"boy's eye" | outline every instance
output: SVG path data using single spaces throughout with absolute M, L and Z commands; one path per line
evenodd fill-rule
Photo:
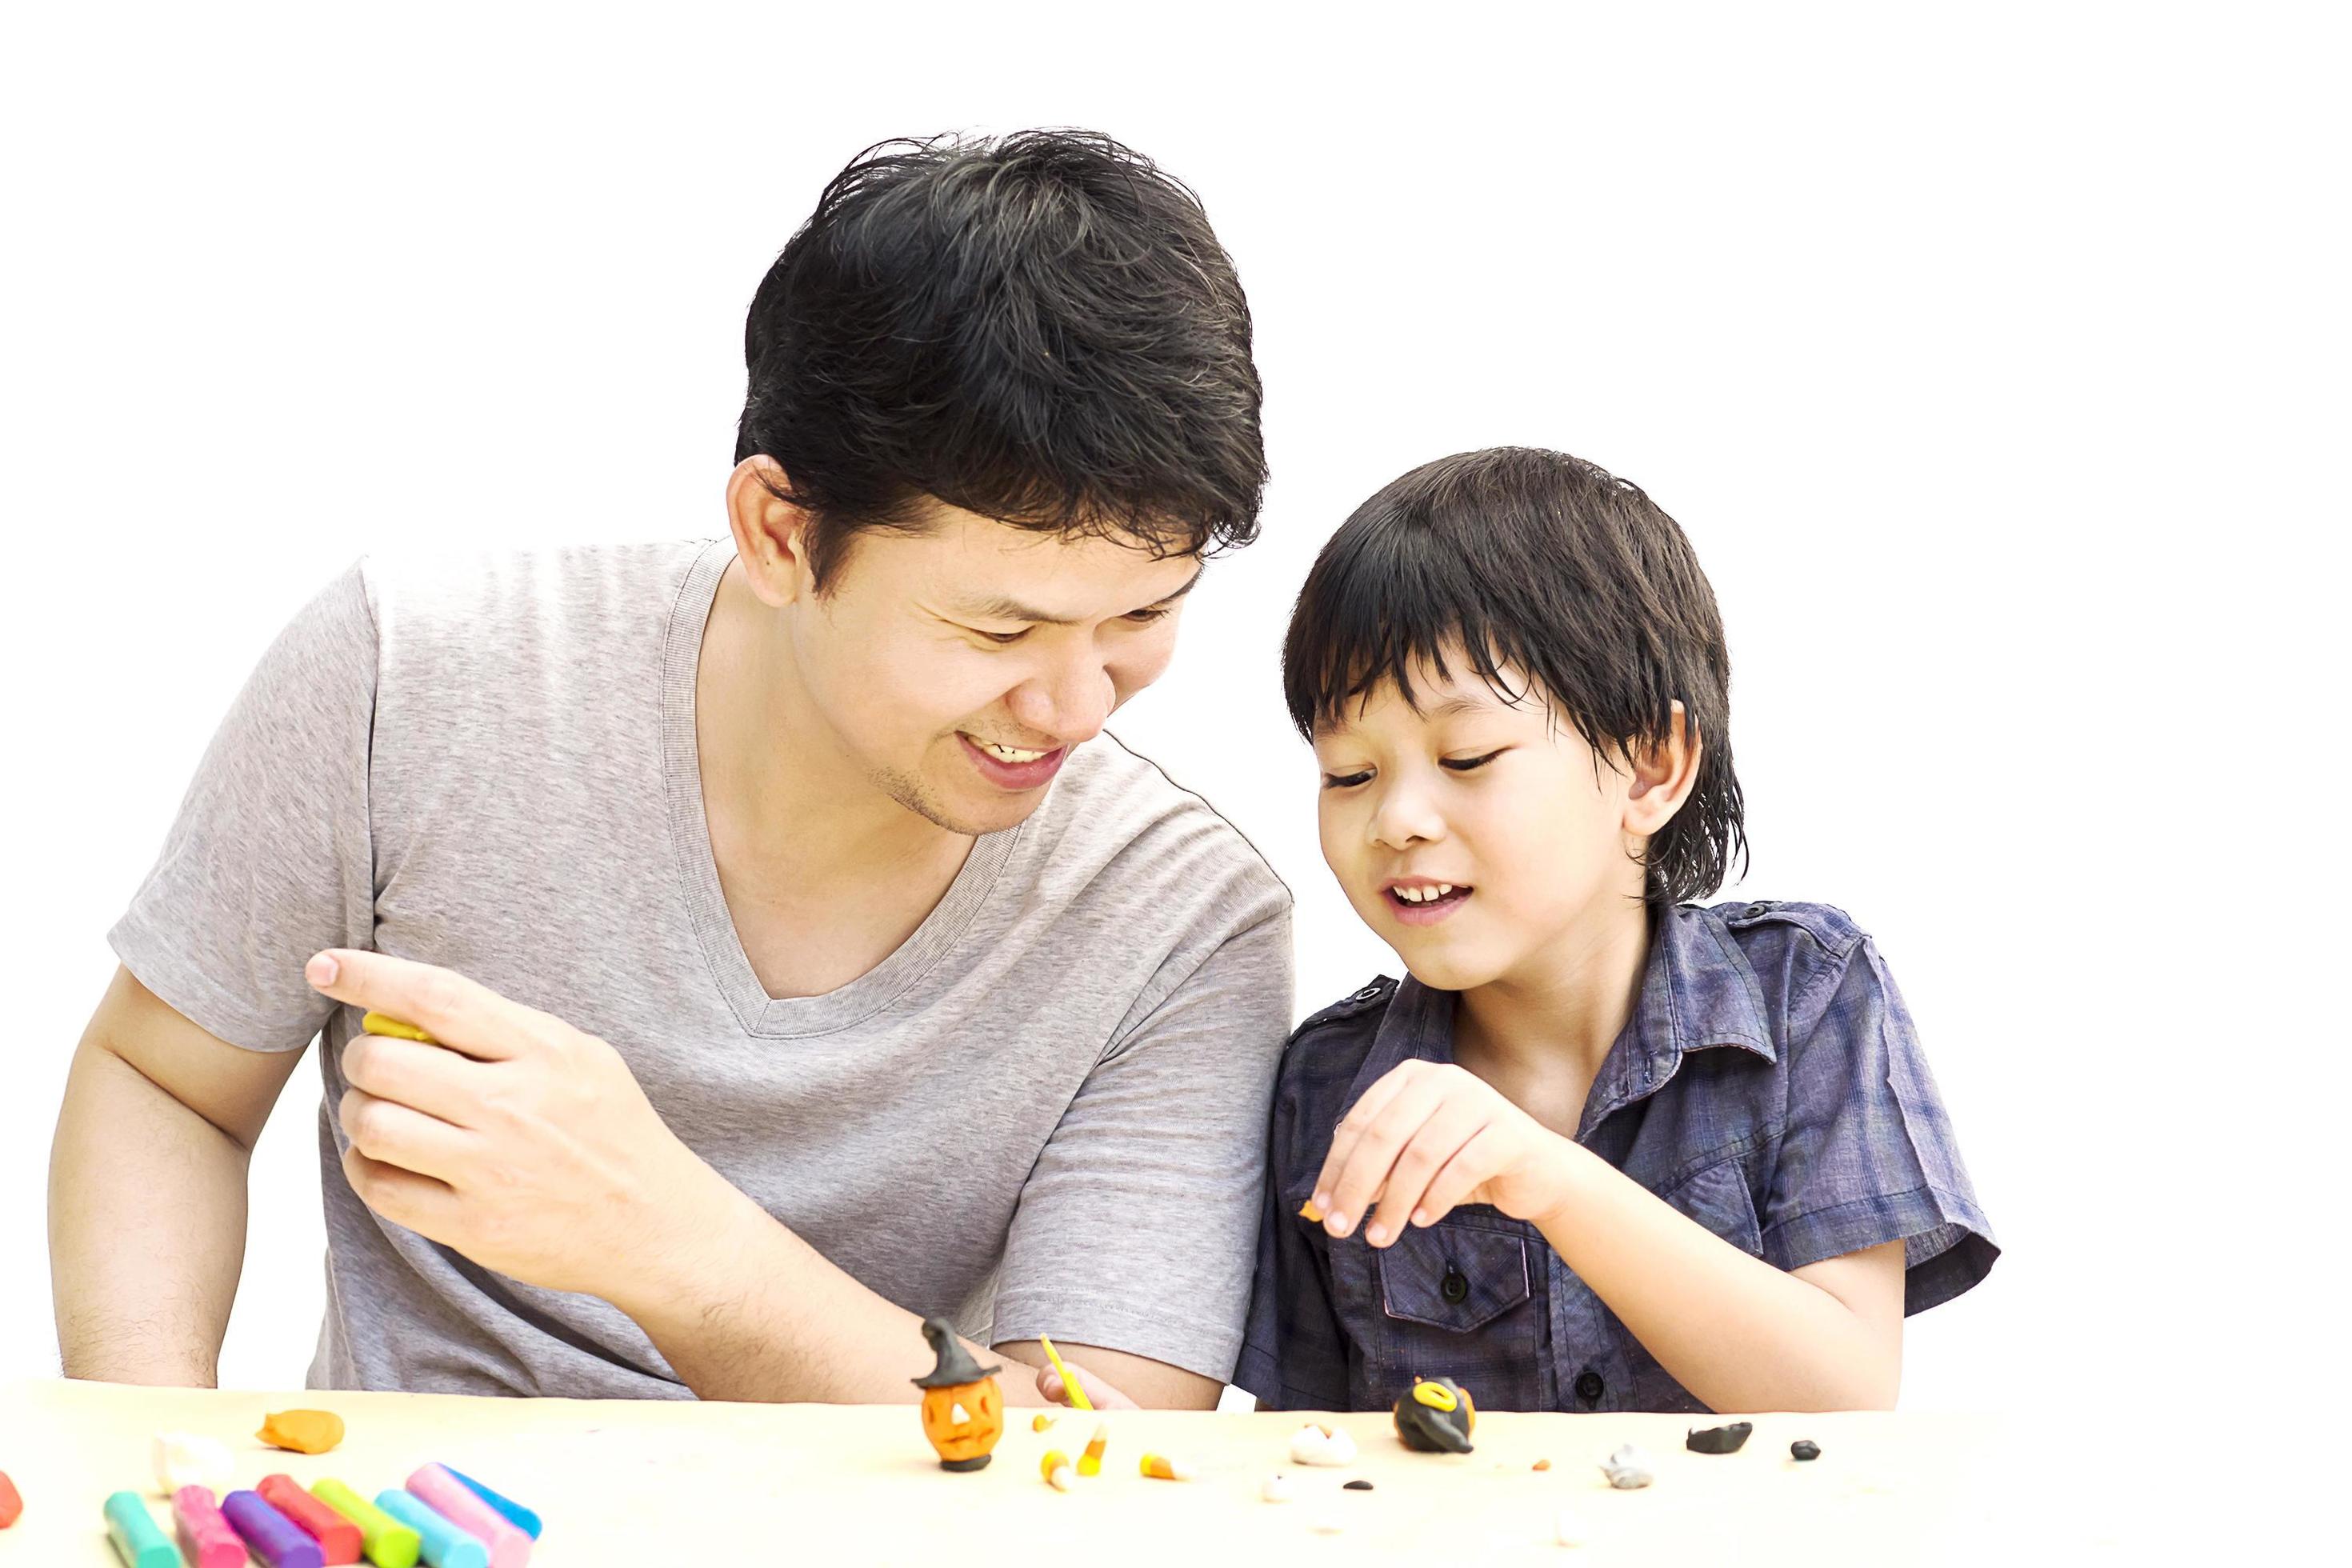
M 1441 765 L 1448 770 L 1459 773 L 1465 773 L 1484 766 L 1501 754 L 1504 747 L 1477 757 L 1464 760 L 1442 759 Z
M 1368 770 L 1346 774 L 1335 774 L 1327 773 L 1322 775 L 1322 787 L 1328 790 L 1350 788 L 1367 782 L 1371 775 Z
M 1122 618 L 1131 623 L 1147 625 L 1165 618 L 1173 609 L 1173 605 L 1161 605 L 1131 612 Z

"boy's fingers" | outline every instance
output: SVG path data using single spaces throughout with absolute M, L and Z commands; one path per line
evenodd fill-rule
M 1462 1147 L 1476 1136 L 1486 1123 L 1485 1106 L 1457 1098 L 1442 1103 L 1399 1152 L 1365 1236 L 1375 1246 L 1386 1246 L 1403 1233 L 1431 1182 Z
M 1490 1123 L 1468 1139 L 1430 1182 L 1419 1204 L 1416 1224 L 1435 1225 L 1485 1183 L 1501 1171 L 1500 1141 Z
M 1399 1152 L 1444 1101 L 1445 1087 L 1442 1077 L 1417 1077 L 1378 1114 L 1357 1140 L 1330 1190 L 1334 1204 L 1327 1210 L 1327 1228 L 1334 1237 L 1345 1237 L 1367 1211 L 1374 1195 L 1387 1181 Z
M 1339 1121 L 1316 1184 L 1312 1198 L 1317 1207 L 1328 1213 L 1334 1207 L 1334 1186 L 1351 1152 L 1366 1129 L 1413 1079 L 1411 1063 L 1399 1066 L 1374 1082 Z
M 536 1035 L 541 1016 L 451 970 L 384 954 L 332 948 L 314 955 L 305 968 L 305 978 L 320 993 L 363 1010 L 382 1013 L 423 1029 L 442 1045 L 476 1057 L 494 1058 L 516 1054 L 524 1039 Z

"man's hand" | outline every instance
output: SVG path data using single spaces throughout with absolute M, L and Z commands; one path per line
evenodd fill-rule
M 677 1226 L 677 1198 L 714 1175 L 667 1127 L 613 1046 L 552 1016 L 516 1004 L 451 971 L 373 952 L 334 949 L 312 957 L 305 975 L 325 995 L 416 1025 L 437 1044 L 364 1035 L 345 1046 L 341 1068 L 351 1086 L 338 1110 L 349 1144 L 342 1165 L 354 1191 L 374 1212 L 498 1272 L 548 1289 L 606 1295 L 621 1269 L 638 1269 L 690 1227 Z
M 1484 1080 L 1458 1066 L 1414 1060 L 1402 1064 L 1373 1083 L 1339 1122 L 1315 1187 L 1314 1202 L 1330 1236 L 1345 1237 L 1364 1209 L 1377 1200 L 1379 1206 L 1363 1233 L 1371 1246 L 1386 1247 L 1401 1235 L 1406 1223 L 1432 1226 L 1460 1204 L 1484 1202 L 1514 1217 L 1540 1224 L 1569 1202 L 1579 1146 L 1540 1125 Z

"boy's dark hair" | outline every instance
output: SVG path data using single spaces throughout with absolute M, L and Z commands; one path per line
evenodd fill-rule
M 1418 711 L 1409 668 L 1420 659 L 1446 673 L 1445 644 L 1457 639 L 1475 669 L 1506 700 L 1522 699 L 1503 667 L 1521 672 L 1599 755 L 1621 755 L 1669 736 L 1674 700 L 1684 704 L 1688 732 L 1704 743 L 1696 785 L 1679 813 L 1648 842 L 1645 896 L 1657 904 L 1704 897 L 1722 885 L 1736 850 L 1745 869 L 1747 838 L 1727 731 L 1729 658 L 1714 595 L 1681 528 L 1637 487 L 1566 453 L 1506 447 L 1440 458 L 1400 477 L 1359 507 L 1320 552 L 1295 605 L 1283 653 L 1285 691 L 1292 719 L 1305 737 L 1390 680 Z
M 822 588 L 859 529 L 919 530 L 923 497 L 1029 529 L 1129 539 L 1161 554 L 1206 553 L 1252 541 L 1265 476 L 1250 316 L 1239 282 L 1194 194 L 1139 154 L 1098 132 L 1030 131 L 995 140 L 896 140 L 867 149 L 834 179 L 759 286 L 745 327 L 748 386 L 734 460 L 766 453 L 783 469 L 782 494 L 811 513 L 810 565 Z

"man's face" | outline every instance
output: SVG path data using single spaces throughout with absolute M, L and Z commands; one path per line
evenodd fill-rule
M 919 535 L 878 530 L 858 534 L 824 595 L 804 595 L 792 626 L 796 659 L 810 695 L 850 755 L 884 794 L 947 830 L 975 836 L 1013 826 L 1034 812 L 1071 749 L 1095 737 L 1111 712 L 1162 673 L 1172 653 L 1182 597 L 1202 570 L 1195 555 L 1158 558 L 1130 542 L 1024 531 L 944 505 L 935 505 L 934 525 Z
M 1323 776 L 1318 814 L 1323 855 L 1358 913 L 1425 985 L 1465 991 L 1494 981 L 1537 975 L 1596 910 L 1641 892 L 1641 872 L 1624 827 L 1632 775 L 1601 759 L 1572 728 L 1556 723 L 1539 692 L 1506 703 L 1455 650 L 1448 649 L 1446 679 L 1425 664 L 1412 672 L 1418 713 L 1389 682 L 1315 737 L 1315 754 Z M 1506 669 L 1512 690 L 1521 689 L 1523 679 Z

